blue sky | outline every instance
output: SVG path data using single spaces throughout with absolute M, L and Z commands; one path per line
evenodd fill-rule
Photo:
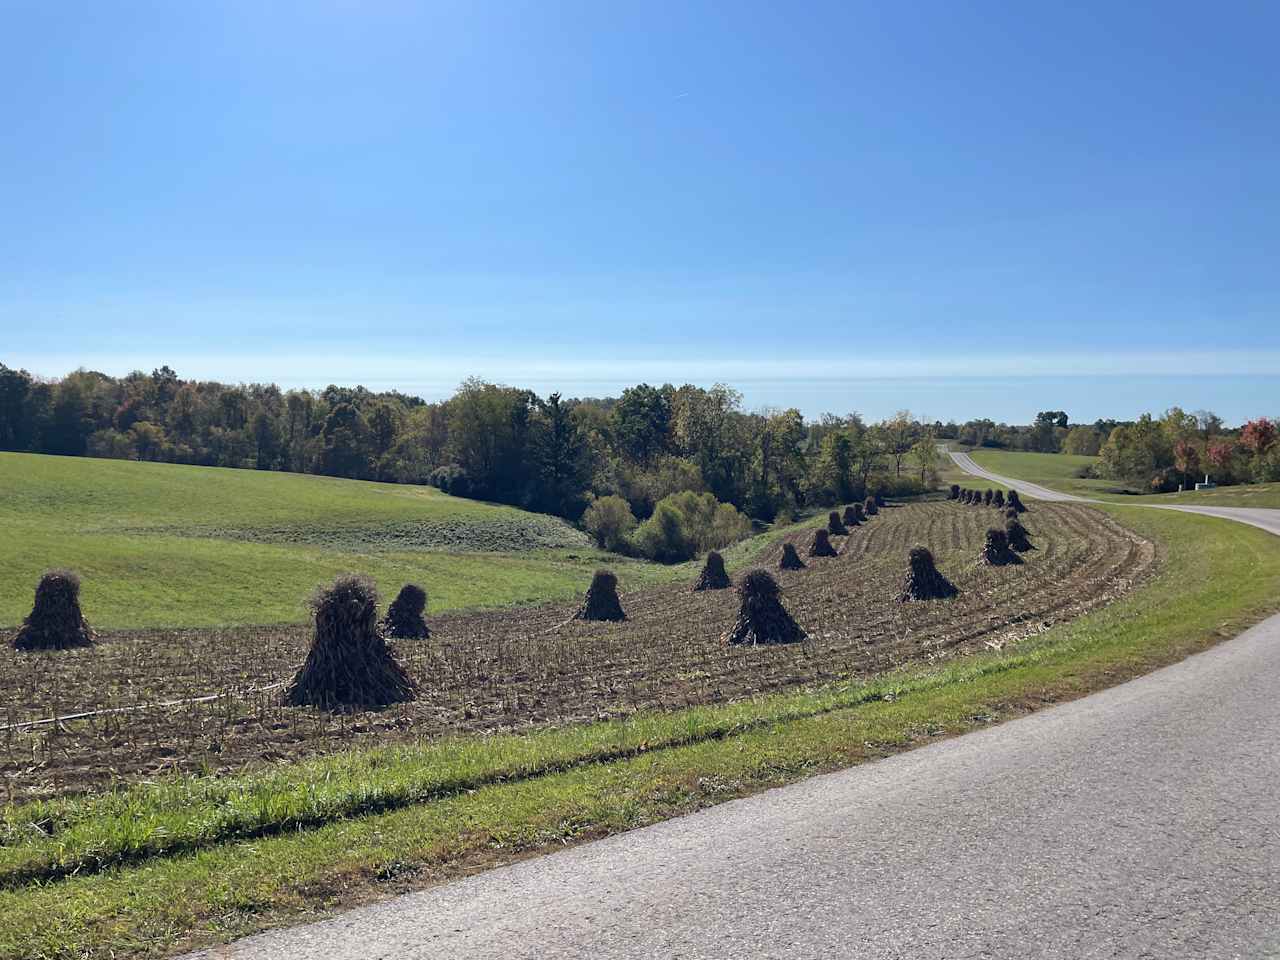
M 874 419 L 905 406 L 932 417 L 1027 419 L 1041 408 L 1064 408 L 1082 420 L 1179 404 L 1215 408 L 1230 420 L 1280 410 L 1280 6 L 1273 3 L 480 3 L 64 3 L 0 1 L 0 361 L 52 376 L 81 365 L 116 373 L 168 363 L 185 376 L 309 385 L 361 382 L 441 396 L 467 375 L 596 396 L 637 380 L 735 383 L 751 405 L 797 403 L 807 412 L 859 410 Z

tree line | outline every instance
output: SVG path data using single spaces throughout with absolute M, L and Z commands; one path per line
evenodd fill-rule
M 1098 476 L 1122 481 L 1146 492 L 1166 492 L 1190 487 L 1205 474 L 1218 484 L 1280 481 L 1280 445 L 1277 441 L 1277 424 L 1264 416 L 1248 421 L 1237 429 L 1227 429 L 1220 418 L 1208 411 L 1189 413 L 1175 406 L 1158 418 L 1148 414 L 1131 423 L 1119 425 L 1110 431 L 1100 448 L 1096 472 Z
M 616 397 L 567 399 L 475 379 L 466 379 L 449 399 L 434 403 L 401 393 L 331 385 L 320 391 L 284 390 L 273 384 L 229 384 L 181 379 L 169 366 L 119 377 L 82 369 L 50 381 L 0 364 L 0 449 L 311 473 L 348 478 L 435 485 L 453 494 L 506 503 L 578 520 L 593 501 L 610 495 L 624 500 L 637 521 L 650 517 L 664 497 L 687 491 L 709 495 L 753 518 L 768 522 L 809 506 L 852 501 L 877 488 L 892 493 L 916 492 L 927 484 L 938 459 L 931 429 L 906 413 L 869 425 L 856 414 L 807 422 L 796 409 L 745 411 L 740 393 L 722 383 L 711 387 L 637 384 Z
M 567 399 L 469 378 L 446 401 L 430 402 L 402 393 L 331 385 L 319 391 L 283 390 L 274 384 L 230 384 L 182 379 L 168 366 L 118 377 L 81 369 L 59 379 L 42 379 L 0 363 L 0 449 L 296 472 L 434 486 L 457 495 L 516 505 L 582 522 L 589 506 L 598 505 L 592 518 L 615 543 L 627 536 L 640 552 L 670 551 L 657 527 L 670 531 L 673 512 L 686 519 L 680 543 L 717 544 L 741 526 L 743 517 L 768 522 L 814 507 L 853 502 L 879 490 L 892 496 L 919 492 L 931 485 L 940 458 L 935 441 L 948 438 L 972 446 L 1099 455 L 1094 473 L 1153 490 L 1175 489 L 1207 471 L 1220 483 L 1280 480 L 1280 450 L 1275 423 L 1263 417 L 1231 430 L 1212 412 L 1187 413 L 1176 407 L 1159 418 L 1072 424 L 1064 411 L 1043 411 L 1027 426 L 985 420 L 922 423 L 906 411 L 872 424 L 855 413 L 806 421 L 796 408 L 747 411 L 733 388 L 637 384 L 616 397 Z M 654 524 L 640 530 L 664 500 L 685 492 L 711 498 L 671 500 Z M 741 515 L 735 520 L 714 507 L 729 505 Z

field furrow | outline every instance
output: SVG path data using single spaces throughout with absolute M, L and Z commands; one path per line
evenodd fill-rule
M 305 656 L 310 636 L 304 626 L 111 633 L 95 648 L 54 655 L 0 654 L 0 679 L 11 693 L 0 716 L 0 771 L 11 800 L 98 788 L 174 770 L 229 772 L 259 763 L 338 749 L 357 743 L 420 739 L 458 731 L 507 729 L 620 715 L 635 711 L 731 700 L 779 689 L 878 673 L 906 663 L 944 659 L 985 647 L 1001 647 L 1110 601 L 1152 571 L 1158 559 L 1153 545 L 1086 505 L 1038 503 L 1023 519 L 1036 547 L 1016 566 L 993 568 L 976 563 L 985 530 L 1004 521 L 994 509 L 937 501 L 888 507 L 846 536 L 832 538 L 839 557 L 808 559 L 812 528 L 790 534 L 808 569 L 778 574 L 786 605 L 810 637 L 803 645 L 752 648 L 728 647 L 721 641 L 738 608 L 734 590 L 693 594 L 684 584 L 623 593 L 628 622 L 606 625 L 570 620 L 574 604 L 432 616 L 430 641 L 398 643 L 398 651 L 424 692 L 417 702 L 376 712 L 337 716 L 280 705 L 280 687 Z M 907 550 L 917 542 L 932 548 L 940 569 L 962 592 L 951 602 L 898 603 Z M 776 569 L 782 539 L 760 557 L 760 565 Z M 30 727 L 29 722 L 87 711 L 93 715 Z

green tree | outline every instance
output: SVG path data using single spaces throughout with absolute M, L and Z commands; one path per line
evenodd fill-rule
M 462 468 L 469 478 L 473 496 L 509 503 L 520 503 L 525 499 L 531 472 L 525 459 L 531 408 L 536 398 L 528 391 L 492 384 L 473 378 L 465 381 L 447 404 L 449 421 L 449 460 Z
M 635 462 L 647 465 L 656 457 L 668 451 L 671 439 L 672 403 L 675 390 L 669 383 L 659 389 L 643 383 L 624 390 L 611 415 L 613 436 L 618 451 Z
M 55 389 L 51 420 L 43 439 L 44 452 L 62 455 L 84 455 L 88 437 L 95 429 L 95 423 L 90 414 L 90 380 L 83 370 L 65 377 Z
M 831 433 L 823 439 L 821 449 L 814 468 L 814 489 L 825 502 L 849 502 L 854 499 L 853 466 L 853 444 L 845 433 Z
M 914 446 L 918 429 L 910 410 L 901 410 L 880 425 L 885 451 L 894 461 L 895 476 L 901 476 L 903 462 Z
M 589 445 L 579 431 L 570 411 L 562 401 L 559 393 L 553 393 L 545 402 L 538 400 L 530 434 L 530 453 L 534 468 L 535 485 L 530 502 L 537 509 L 574 519 L 581 515 L 592 473 Z
M 791 408 L 783 411 L 770 411 L 756 419 L 755 434 L 757 439 L 753 467 L 752 487 L 748 505 L 751 515 L 771 522 L 784 507 L 797 505 L 801 499 L 806 465 L 802 448 L 806 435 L 803 417 L 797 409 Z
M 369 430 L 372 454 L 375 458 L 381 458 L 390 450 L 398 432 L 401 418 L 399 409 L 386 401 L 377 401 L 369 405 L 364 414 Z
M 1145 413 L 1136 423 L 1114 427 L 1100 452 L 1100 473 L 1105 477 L 1122 480 L 1145 487 L 1158 470 L 1173 465 L 1172 445 L 1163 426 Z
M 1100 435 L 1094 428 L 1086 426 L 1075 426 L 1070 429 L 1063 442 L 1062 452 L 1073 455 L 1096 456 L 1100 449 L 1102 440 Z
M 164 460 L 165 449 L 168 444 L 163 428 L 147 421 L 137 421 L 129 429 L 128 436 L 139 460 Z
M 277 467 L 282 451 L 282 441 L 280 428 L 276 419 L 264 410 L 260 410 L 253 416 L 252 431 L 255 447 L 255 465 L 258 470 L 270 470 Z
M 754 439 L 751 435 L 749 421 L 740 415 L 741 393 L 723 384 L 716 384 L 709 391 L 686 384 L 676 391 L 673 401 L 673 430 L 678 451 L 697 465 L 704 482 L 717 499 L 727 502 L 742 502 L 747 488 L 747 477 L 754 447 Z
M 25 370 L 14 370 L 0 363 L 0 450 L 28 450 L 34 442 L 33 424 L 28 407 L 28 400 L 31 392 L 32 378 Z
M 921 487 L 928 490 L 929 478 L 936 475 L 938 465 L 941 459 L 941 455 L 936 440 L 931 437 L 923 437 L 911 449 L 911 457 L 914 463 L 920 470 Z
M 327 475 L 356 479 L 366 479 L 372 475 L 370 434 L 367 423 L 352 403 L 340 403 L 331 410 L 325 421 L 322 431 L 323 443 L 320 454 L 320 472 Z

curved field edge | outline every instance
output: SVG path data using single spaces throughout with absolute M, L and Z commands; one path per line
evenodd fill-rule
M 266 810 L 277 796 L 285 806 L 328 782 L 376 792 L 378 771 L 414 775 L 443 785 L 420 802 L 255 839 L 219 843 L 56 880 L 32 883 L 0 892 L 0 958 L 160 956 L 190 946 L 224 942 L 250 932 L 574 842 L 632 828 L 819 772 L 875 758 L 1017 715 L 1123 681 L 1228 638 L 1280 606 L 1280 539 L 1255 529 L 1206 517 L 1108 507 L 1106 511 L 1164 546 L 1166 561 L 1152 580 L 1109 606 L 997 653 L 974 655 L 941 668 L 912 670 L 858 683 L 518 737 L 457 740 L 418 749 L 338 757 L 240 784 Z M 172 784 L 151 796 L 134 795 L 134 812 L 196 820 L 204 808 L 197 788 L 188 810 Z M 70 842 L 79 820 L 73 801 L 59 811 L 45 804 L 47 835 Z M 18 810 L 10 810 L 7 846 L 45 856 L 44 840 L 23 834 Z M 109 829 L 96 839 L 79 834 L 81 852 L 96 841 L 105 853 L 113 841 Z M 462 786 L 469 769 L 474 786 Z
M 424 584 L 430 596 L 429 612 L 502 608 L 570 599 L 581 592 L 599 565 L 615 567 L 626 589 L 691 576 L 690 566 L 667 567 L 600 551 L 585 534 L 559 518 L 447 495 L 433 488 L 275 472 L 0 452 L 0 524 L 11 548 L 0 555 L 0 617 L 0 633 L 6 633 L 29 612 L 36 580 L 49 567 L 69 567 L 82 574 L 85 615 L 98 630 L 190 628 L 297 623 L 307 619 L 307 599 L 316 587 L 352 570 L 373 576 L 386 600 L 408 581 Z M 751 558 L 771 537 L 730 547 L 735 558 Z
M 975 564 L 993 511 L 938 502 L 898 506 L 834 541 L 840 554 L 778 576 L 788 607 L 810 639 L 800 646 L 726 647 L 722 637 L 739 612 L 735 591 L 692 592 L 687 581 L 624 594 L 625 624 L 579 624 L 570 620 L 574 604 L 434 617 L 430 643 L 397 643 L 397 652 L 424 692 L 415 702 L 352 717 L 283 708 L 269 689 L 292 676 L 310 648 L 310 630 L 300 628 L 120 636 L 88 652 L 34 656 L 0 653 L 0 687 L 8 683 L 13 697 L 0 718 L 12 723 L 105 708 L 116 713 L 13 731 L 0 740 L 0 778 L 13 802 L 61 797 L 180 774 L 233 777 L 309 756 L 430 740 L 453 734 L 500 733 L 736 701 L 746 697 L 876 676 L 912 664 L 934 663 L 1032 635 L 1112 601 L 1153 571 L 1155 547 L 1098 511 L 1077 505 L 1041 504 L 1028 522 L 1036 545 L 1022 564 L 996 569 Z M 904 559 L 911 543 L 932 543 L 939 569 L 959 586 L 961 596 L 946 604 L 900 604 Z M 253 829 L 254 815 L 237 815 L 227 829 Z M 159 841 L 178 847 L 190 833 L 165 831 Z M 813 530 L 791 533 L 803 551 Z

